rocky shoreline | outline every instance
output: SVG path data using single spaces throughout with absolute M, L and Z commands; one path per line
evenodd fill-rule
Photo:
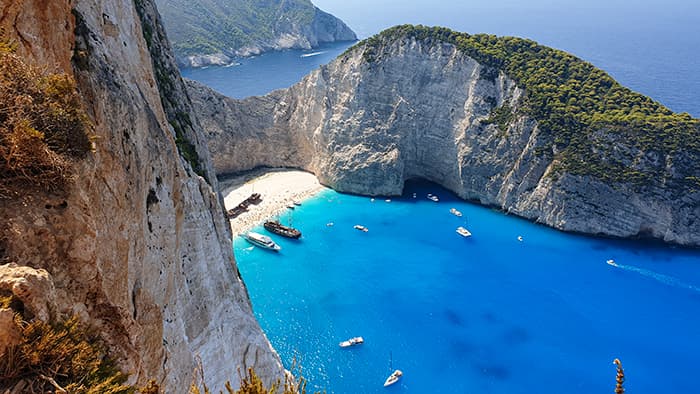
M 329 64 L 314 71 L 294 86 L 259 97 L 236 100 L 222 96 L 195 82 L 187 81 L 190 96 L 206 130 L 214 168 L 218 174 L 242 171 L 259 166 L 291 166 L 315 173 L 322 184 L 342 192 L 370 195 L 400 195 L 406 179 L 421 178 L 438 183 L 465 199 L 502 210 L 564 231 L 621 238 L 649 238 L 686 246 L 700 246 L 700 191 L 679 196 L 670 186 L 640 188 L 631 183 L 606 181 L 595 176 L 562 172 L 552 154 L 542 154 L 551 138 L 542 131 L 537 120 L 519 111 L 525 91 L 506 74 L 480 63 L 451 44 L 405 37 L 384 43 L 374 61 L 368 62 L 361 43 Z M 504 131 L 490 120 L 495 108 L 510 107 L 515 115 Z

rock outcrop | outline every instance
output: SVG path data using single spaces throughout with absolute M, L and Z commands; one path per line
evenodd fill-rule
M 248 295 L 233 258 L 230 230 L 201 128 L 191 106 L 152 1 L 78 0 L 73 1 L 9 0 L 0 11 L 0 26 L 17 45 L 17 52 L 28 61 L 74 75 L 93 125 L 94 152 L 77 164 L 74 180 L 64 192 L 27 194 L 20 198 L 0 200 L 0 262 L 12 262 L 51 274 L 56 310 L 35 308 L 38 315 L 55 313 L 60 317 L 76 315 L 100 333 L 121 368 L 131 374 L 131 383 L 143 383 L 153 377 L 167 393 L 187 392 L 199 357 L 209 386 L 218 390 L 227 379 L 237 386 L 239 369 L 254 368 L 267 384 L 284 376 L 283 366 L 254 318 Z M 18 280 L 19 291 L 26 281 Z
M 165 26 L 173 45 L 178 63 L 186 67 L 199 67 L 213 65 L 223 65 L 231 63 L 235 57 L 245 57 L 259 54 L 267 51 L 293 48 L 310 49 L 324 42 L 353 41 L 357 39 L 355 33 L 341 20 L 317 8 L 308 0 L 265 0 L 212 1 L 190 0 L 155 0 L 162 13 Z
M 375 38 L 359 44 L 329 64 L 314 71 L 291 88 L 273 92 L 266 96 L 235 100 L 224 97 L 195 82 L 188 81 L 190 94 L 207 132 L 215 170 L 219 174 L 238 172 L 258 166 L 282 166 L 303 168 L 316 174 L 322 183 L 340 191 L 371 195 L 395 195 L 401 193 L 406 179 L 423 178 L 441 184 L 461 197 L 566 231 L 617 237 L 649 237 L 684 245 L 700 246 L 700 191 L 681 192 L 660 182 L 640 189 L 631 182 L 613 182 L 600 177 L 562 170 L 551 134 L 543 131 L 539 122 L 522 108 L 527 92 L 505 72 L 479 62 L 451 43 L 429 38 L 424 39 L 407 36 L 383 40 Z M 687 179 L 694 167 L 669 164 L 668 179 Z M 502 127 L 493 118 L 499 108 L 511 108 L 512 118 Z M 620 141 L 615 149 L 627 149 L 642 162 L 650 155 Z M 682 163 L 683 154 L 667 158 L 666 163 Z M 601 131 L 600 138 L 604 140 L 612 135 Z

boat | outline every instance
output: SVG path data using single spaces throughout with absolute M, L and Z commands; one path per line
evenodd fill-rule
M 295 209 L 295 205 L 291 204 L 287 204 L 286 207 L 287 208 L 293 210 Z
M 329 222 L 325 225 L 328 227 L 330 227 L 334 226 L 334 222 Z
M 248 204 L 244 202 L 227 211 L 227 216 L 230 220 L 231 219 L 235 218 L 244 212 L 248 211 Z
M 471 232 L 465 228 L 461 226 L 459 226 L 456 230 L 457 233 L 462 236 L 466 238 L 467 237 L 471 237 Z
M 450 210 L 450 214 L 451 213 L 456 216 L 461 217 L 462 215 L 462 213 L 455 208 L 451 208 Z
M 266 221 L 264 224 L 264 228 L 269 231 L 276 234 L 289 238 L 297 239 L 301 237 L 302 234 L 299 230 L 292 227 L 283 225 L 278 221 Z
M 361 231 L 366 232 L 368 232 L 368 229 L 364 226 L 357 224 L 358 225 L 354 225 L 353 228 L 354 228 Z
M 303 204 L 298 200 L 294 200 L 293 203 L 293 205 L 297 206 L 301 206 Z
M 397 369 L 386 379 L 384 383 L 384 387 L 387 387 L 396 383 L 401 378 L 403 374 L 402 371 Z
M 427 198 L 431 200 L 431 201 L 438 202 L 439 200 L 438 196 L 432 194 L 428 194 Z
M 277 251 L 281 250 L 281 247 L 274 242 L 271 238 L 262 234 L 257 233 L 253 232 L 248 232 L 242 236 L 249 242 L 253 244 L 270 250 Z
M 523 237 L 519 235 L 517 238 L 518 241 L 522 242 L 523 241 Z
M 613 259 L 610 259 L 606 261 L 607 264 L 613 266 L 615 266 L 616 268 L 617 265 Z
M 314 52 L 306 54 L 302 54 L 300 57 L 300 58 L 304 58 L 316 56 L 326 53 L 325 51 L 317 51 L 319 52 Z
M 246 200 L 248 203 L 253 204 L 259 204 L 262 200 L 261 194 L 259 193 L 252 193 Z
M 361 337 L 354 337 L 347 340 L 343 341 L 339 343 L 339 346 L 343 348 L 349 347 L 362 344 L 365 340 Z
M 413 193 L 412 196 L 414 199 L 417 197 L 416 193 Z
M 391 199 L 386 199 L 385 202 L 390 203 L 391 201 Z

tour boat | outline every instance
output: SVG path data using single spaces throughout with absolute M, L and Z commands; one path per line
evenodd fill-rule
M 394 384 L 400 379 L 403 374 L 402 371 L 397 369 L 387 378 L 384 384 L 384 387 L 386 387 Z
M 456 216 L 461 217 L 462 215 L 462 213 L 455 208 L 451 208 L 450 210 L 450 214 L 451 213 Z
M 270 250 L 277 251 L 281 250 L 281 247 L 274 242 L 270 237 L 257 233 L 253 232 L 249 232 L 243 235 L 246 240 L 254 245 L 262 247 Z
M 284 226 L 278 221 L 266 221 L 264 224 L 264 228 L 269 231 L 276 234 L 289 238 L 297 239 L 301 237 L 302 233 L 299 230 L 289 226 Z
M 361 337 L 354 337 L 347 340 L 343 341 L 339 343 L 339 346 L 343 348 L 349 347 L 362 344 L 365 340 Z
M 364 226 L 358 224 L 353 226 L 355 229 L 365 232 L 368 232 L 368 229 Z
M 456 232 L 460 235 L 464 237 L 469 237 L 472 235 L 470 231 L 465 228 L 461 226 L 459 226 L 456 230 Z

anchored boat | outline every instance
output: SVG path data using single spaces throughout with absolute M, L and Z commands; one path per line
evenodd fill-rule
M 276 234 L 289 238 L 297 239 L 301 237 L 302 234 L 299 230 L 292 227 L 283 225 L 278 221 L 268 221 L 264 223 L 264 228 L 269 231 Z
M 397 369 L 385 380 L 384 387 L 386 387 L 395 384 L 400 379 L 403 374 L 402 371 Z
M 344 348 L 362 344 L 365 340 L 361 337 L 354 337 L 345 341 L 339 342 L 339 346 Z
M 461 226 L 459 226 L 456 230 L 456 232 L 460 235 L 464 237 L 471 237 L 471 232 L 465 228 Z
M 247 233 L 242 236 L 249 242 L 253 244 L 270 250 L 277 251 L 281 250 L 281 247 L 274 242 L 270 237 L 258 233 L 252 232 Z
M 368 232 L 368 228 L 367 228 L 364 226 L 357 224 L 352 227 L 360 231 L 364 232 Z

